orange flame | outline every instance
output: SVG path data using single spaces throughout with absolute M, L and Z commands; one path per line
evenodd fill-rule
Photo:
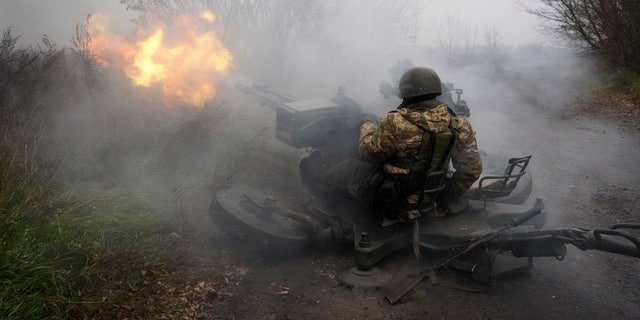
M 136 33 L 137 43 L 131 43 L 123 35 L 115 35 L 108 32 L 109 17 L 101 14 L 94 15 L 89 26 L 91 38 L 90 49 L 97 62 L 104 67 L 114 67 L 124 71 L 134 85 L 148 88 L 159 85 L 162 90 L 164 103 L 170 106 L 187 104 L 200 107 L 216 95 L 216 76 L 226 74 L 232 66 L 233 56 L 224 46 L 215 32 L 202 30 L 201 26 L 212 25 L 217 18 L 210 10 L 198 13 L 180 14 L 169 26 L 158 24 L 149 29 L 138 29 Z

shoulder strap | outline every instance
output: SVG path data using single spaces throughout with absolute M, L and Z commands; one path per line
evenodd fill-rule
M 429 183 L 428 178 L 430 174 L 438 170 L 444 170 L 446 176 L 446 171 L 443 167 L 448 164 L 451 156 L 451 152 L 457 140 L 459 131 L 458 123 L 458 119 L 453 113 L 450 118 L 448 127 L 451 133 L 449 140 L 444 153 L 443 153 L 437 166 L 433 167 L 433 160 L 437 143 L 436 140 L 436 134 L 430 134 L 432 140 L 430 141 L 432 146 L 431 154 L 431 158 L 428 164 L 424 167 L 424 171 L 422 179 L 422 187 L 420 191 L 418 202 L 420 206 L 430 206 L 427 204 L 435 205 L 436 198 L 431 198 L 425 202 L 426 198 L 425 192 L 429 187 Z M 437 183 L 440 185 L 444 183 L 444 177 L 443 175 Z M 423 141 L 429 133 L 425 131 L 423 137 Z M 441 191 L 437 191 L 436 199 Z

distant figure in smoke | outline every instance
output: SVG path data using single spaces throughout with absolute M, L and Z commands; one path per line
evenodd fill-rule
M 441 94 L 442 86 L 439 76 L 431 69 L 423 67 L 414 67 L 405 72 L 399 80 L 399 94 L 403 101 L 399 107 L 383 116 L 379 123 L 372 116 L 364 117 L 360 129 L 359 150 L 362 160 L 348 160 L 328 171 L 326 185 L 343 186 L 352 195 L 368 200 L 372 208 L 382 208 L 386 221 L 412 221 L 417 219 L 423 214 L 434 214 L 447 213 L 449 206 L 459 197 L 466 192 L 479 177 L 483 168 L 476 142 L 474 130 L 466 118 L 457 116 L 447 105 L 435 100 Z M 455 171 L 452 175 L 449 171 L 450 161 Z
M 402 74 L 408 70 L 414 67 L 414 66 L 411 60 L 406 59 L 404 60 L 399 60 L 394 67 L 392 67 L 389 71 L 391 75 L 391 79 L 393 83 L 398 83 Z M 388 81 L 381 81 L 379 88 L 379 92 L 387 99 L 391 96 L 400 96 L 399 88 L 392 86 Z
M 441 83 L 441 94 L 435 99 L 445 104 L 458 115 L 466 117 L 470 117 L 470 112 L 465 100 L 460 100 L 461 89 L 454 89 L 454 88 L 453 83 Z M 396 97 L 400 97 L 400 92 L 399 88 L 386 81 L 382 81 L 379 86 L 379 91 L 386 101 L 376 101 L 372 103 L 367 107 L 368 111 L 376 114 L 381 115 L 389 111 L 388 107 L 390 103 L 393 104 Z M 414 67 L 413 63 L 408 59 L 400 60 L 388 71 L 391 75 L 392 83 L 398 83 L 402 74 L 408 70 Z M 458 93 L 458 102 L 454 101 L 451 92 L 453 89 Z

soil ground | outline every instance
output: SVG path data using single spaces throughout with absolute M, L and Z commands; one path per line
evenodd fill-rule
M 354 264 L 352 243 L 339 243 L 327 248 L 311 247 L 289 257 L 274 256 L 233 240 L 218 229 L 206 218 L 209 198 L 198 205 L 203 214 L 195 236 L 179 238 L 174 246 L 187 258 L 177 265 L 144 272 L 149 287 L 131 295 L 145 303 L 145 307 L 115 306 L 119 313 L 142 319 L 608 319 L 640 319 L 640 260 L 596 251 L 582 251 L 570 246 L 564 262 L 549 258 L 535 259 L 533 269 L 524 274 L 499 279 L 490 289 L 479 293 L 459 290 L 448 284 L 459 275 L 452 271 L 443 274 L 441 286 L 421 285 L 402 303 L 392 306 L 384 300 L 385 289 L 367 289 L 349 288 L 337 283 L 336 272 Z M 560 111 L 544 105 L 544 101 L 527 101 L 532 107 L 523 111 L 501 109 L 500 117 L 474 117 L 474 113 L 491 112 L 480 107 L 490 105 L 492 97 L 477 97 L 471 108 L 471 120 L 477 130 L 480 147 L 510 150 L 518 157 L 522 153 L 533 154 L 531 169 L 534 177 L 534 196 L 543 198 L 550 217 L 546 228 L 569 227 L 599 228 L 622 222 L 640 222 L 640 190 L 636 187 L 640 177 L 640 109 L 607 89 L 593 91 L 592 97 L 572 100 L 573 104 Z M 397 253 L 385 259 L 380 266 L 398 278 L 419 270 L 429 260 L 417 261 L 410 251 Z M 265 181 L 299 189 L 298 180 L 270 170 Z M 524 96 L 515 94 L 506 97 L 506 105 L 523 103 Z M 500 121 L 500 143 L 495 139 L 496 121 Z M 264 158 L 255 169 L 266 168 Z

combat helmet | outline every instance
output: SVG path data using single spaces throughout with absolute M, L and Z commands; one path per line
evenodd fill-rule
M 429 68 L 425 67 L 415 67 L 406 71 L 399 80 L 399 85 L 400 97 L 403 99 L 419 97 L 430 95 L 434 95 L 434 97 L 441 94 L 442 90 L 441 85 L 441 81 L 436 72 Z

